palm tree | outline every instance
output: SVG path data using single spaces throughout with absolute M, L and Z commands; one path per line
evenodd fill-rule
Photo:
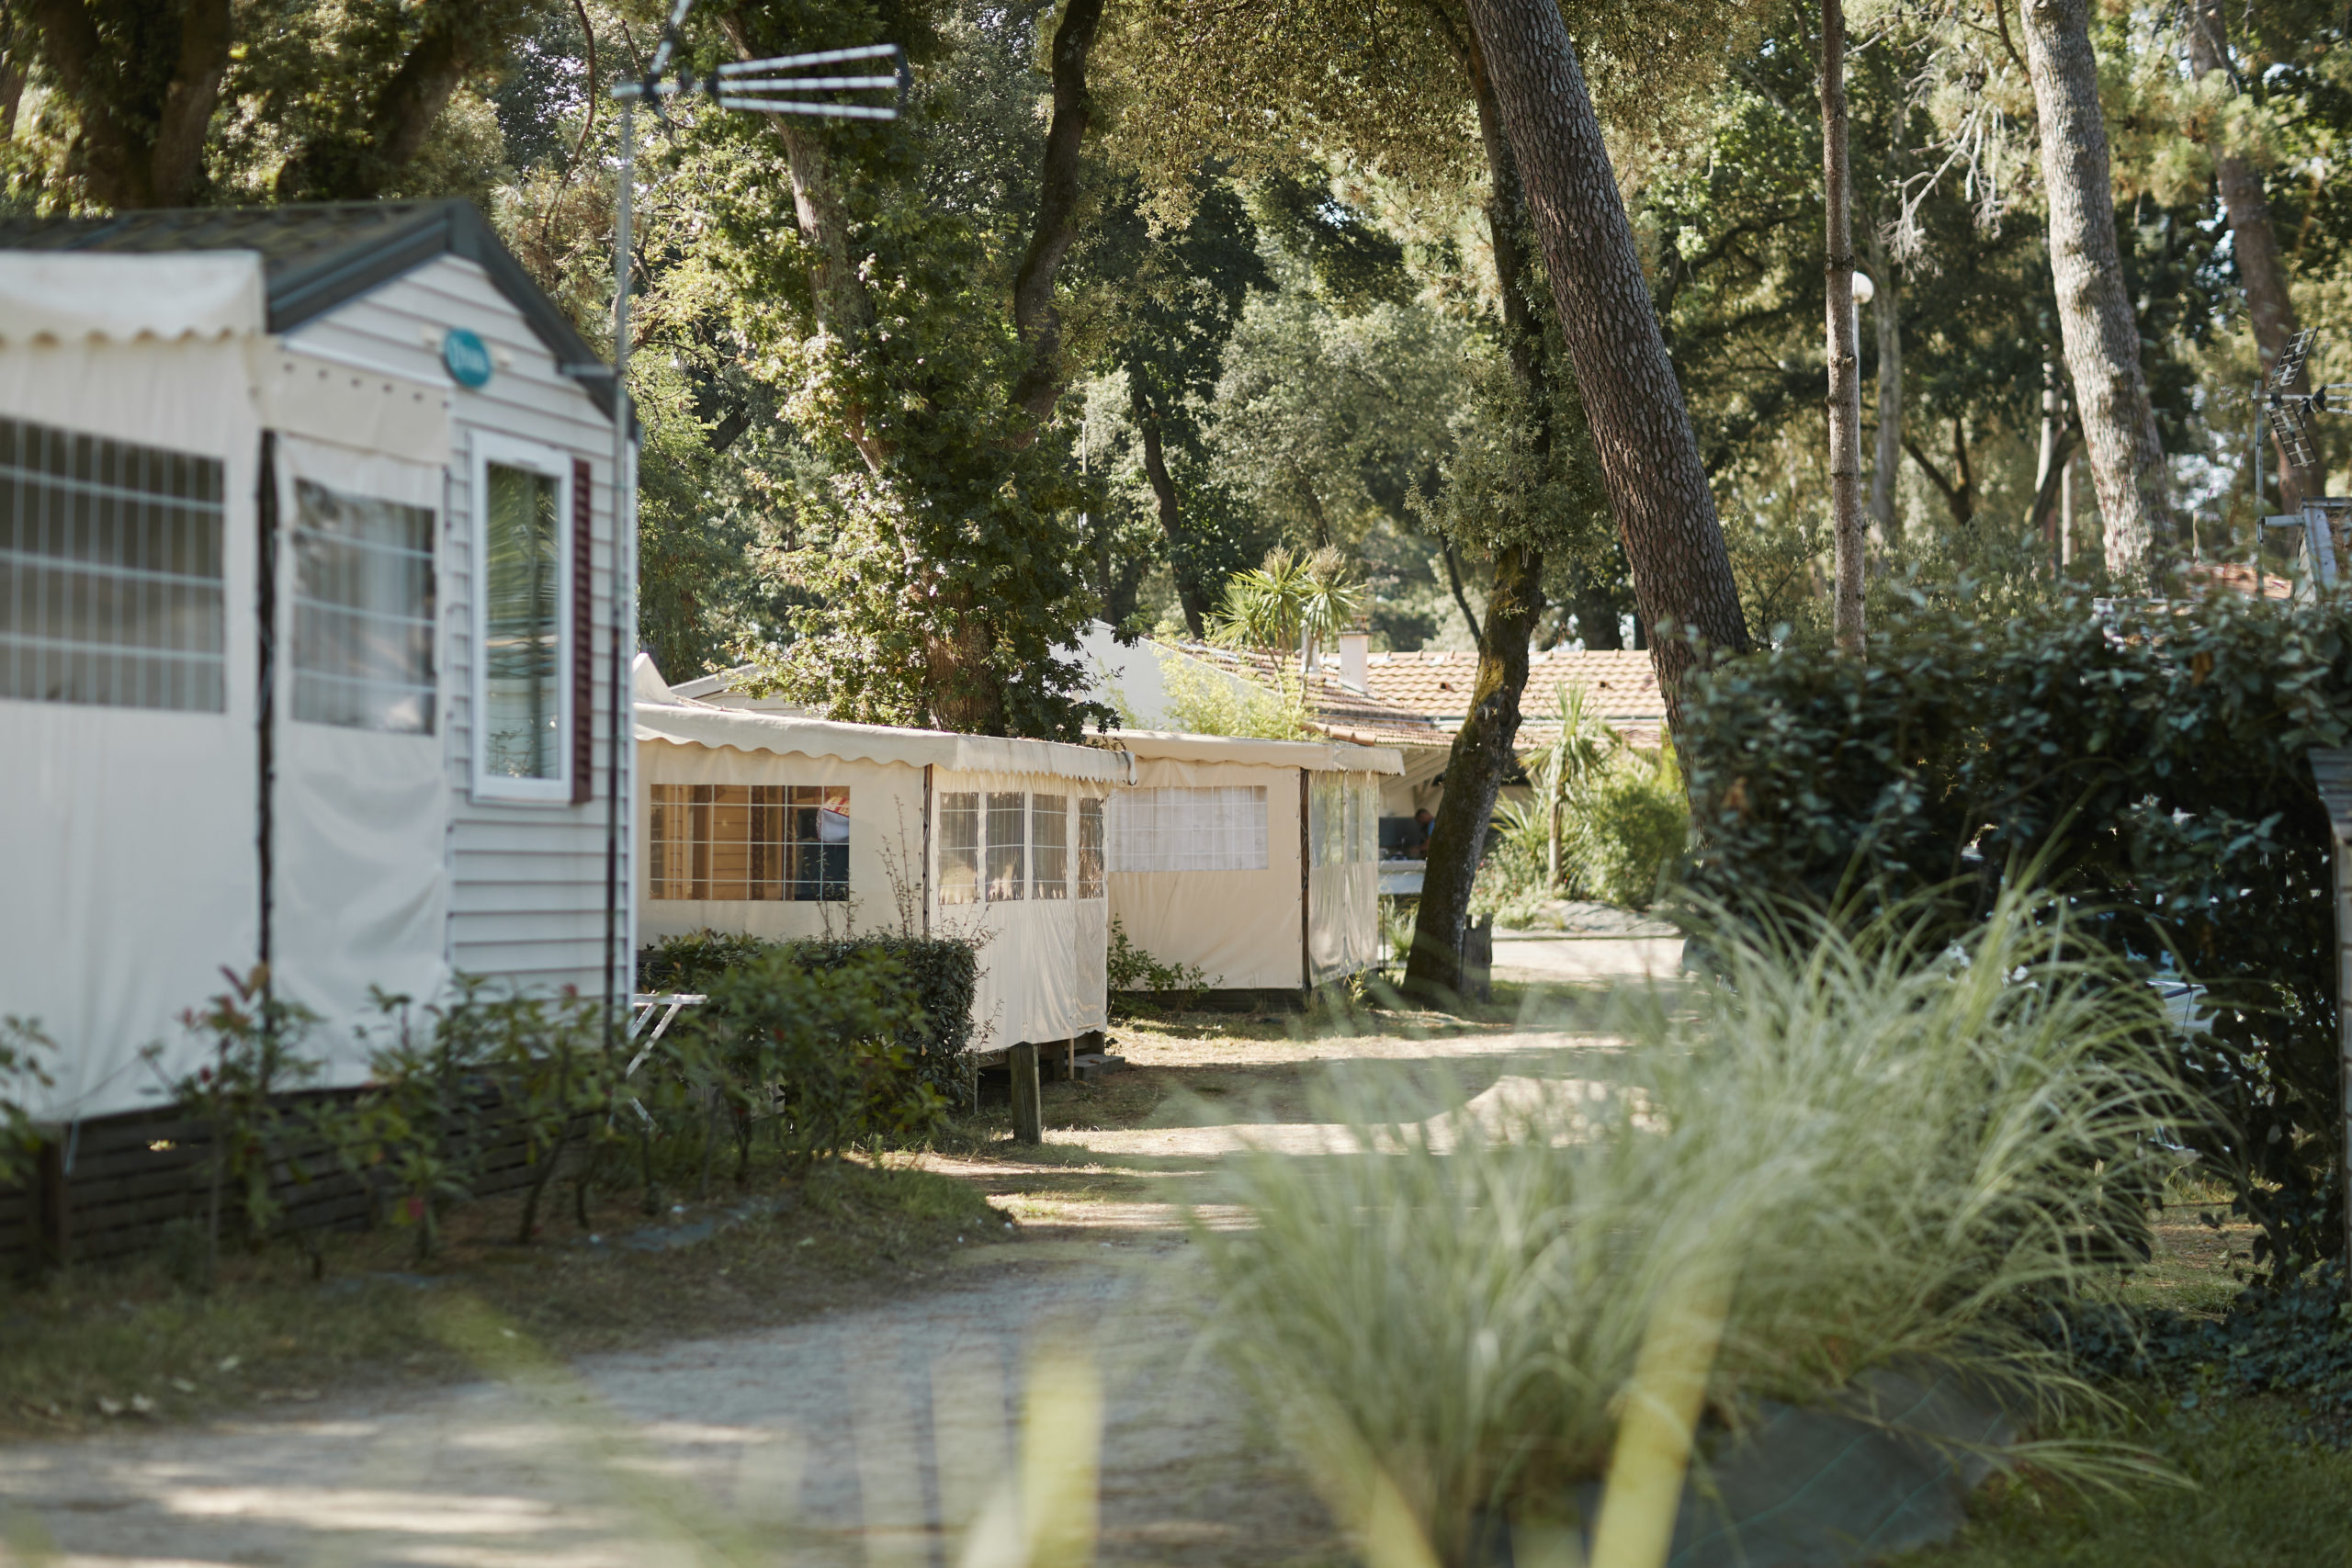
M 1344 557 L 1330 547 L 1302 556 L 1284 547 L 1271 551 L 1261 567 L 1235 574 L 1228 581 L 1223 605 L 1214 617 L 1209 640 L 1221 646 L 1265 652 L 1279 679 L 1286 650 L 1297 647 L 1302 684 L 1310 669 L 1317 642 L 1334 638 L 1358 618 L 1363 607 L 1363 586 L 1346 581 Z

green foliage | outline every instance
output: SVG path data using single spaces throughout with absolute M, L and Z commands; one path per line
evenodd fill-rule
M 822 967 L 809 965 L 791 948 L 780 948 L 719 974 L 709 982 L 708 998 L 668 1051 L 673 1060 L 707 1074 L 736 1131 L 739 1183 L 746 1178 L 752 1140 L 763 1124 L 773 1130 L 794 1168 L 803 1170 L 867 1137 L 918 1135 L 934 1124 L 946 1101 L 920 1074 L 916 1057 L 899 1040 L 922 1030 L 925 1018 L 904 967 L 889 953 L 871 948 L 843 953 Z
M 37 1021 L 12 1015 L 0 1015 L 0 1187 L 14 1185 L 24 1179 L 40 1141 L 18 1095 L 25 1092 L 25 1085 L 34 1089 L 49 1088 L 53 1082 L 40 1064 L 40 1056 L 55 1051 L 54 1043 L 41 1031 Z
M 2171 966 L 2205 987 L 2212 1027 L 2182 1043 L 2185 1067 L 2221 1109 L 2222 1123 L 2184 1135 L 2237 1184 L 2237 1205 L 2263 1226 L 2256 1259 L 2287 1275 L 2341 1248 L 2336 976 L 2328 824 L 2312 782 L 2307 749 L 2352 740 L 2352 619 L 2340 601 L 2297 609 L 2220 595 L 2187 605 L 2113 605 L 2075 598 L 1999 623 L 1911 599 L 1880 620 L 1866 661 L 1796 646 L 1726 663 L 1695 683 L 1685 704 L 1701 846 L 1691 877 L 1702 897 L 1766 888 L 1824 905 L 1928 897 L 1955 931 L 1990 909 L 2014 867 L 2030 862 L 2080 910 L 2079 923 L 2144 967 Z
M 1286 665 L 1277 664 L 1276 686 L 1272 689 L 1240 671 L 1222 671 L 1182 655 L 1162 659 L 1160 667 L 1169 718 L 1180 731 L 1196 734 L 1280 739 L 1308 739 L 1319 736 L 1305 706 L 1303 689 L 1289 678 Z
M 1656 768 L 1637 764 L 1616 771 L 1597 789 L 1581 815 L 1582 839 L 1594 893 L 1601 901 L 1627 908 L 1646 909 L 1664 894 L 1668 880 L 1688 848 L 1690 818 L 1684 795 L 1670 762 Z
M 911 937 L 879 933 L 777 943 L 745 935 L 707 930 L 661 940 L 639 952 L 638 965 L 639 989 L 649 992 L 710 992 L 730 972 L 768 964 L 781 956 L 813 973 L 875 961 L 897 966 L 913 1010 L 901 1015 L 891 1042 L 905 1052 L 920 1082 L 953 1101 L 966 1093 L 962 1057 L 971 1044 L 973 1004 L 980 956 L 973 942 L 950 938 Z
M 1121 920 L 1114 916 L 1111 920 L 1106 971 L 1107 987 L 1114 992 L 1148 992 L 1196 998 L 1211 988 L 1205 974 L 1198 965 L 1163 963 L 1128 939 Z
M 167 1086 L 170 1098 L 207 1124 L 209 1142 L 205 1270 L 208 1280 L 215 1269 L 224 1218 L 236 1219 L 248 1241 L 258 1242 L 269 1236 L 284 1209 L 273 1190 L 277 1168 L 289 1165 L 299 1179 L 309 1179 L 308 1168 L 293 1156 L 309 1130 L 305 1119 L 291 1111 L 281 1097 L 316 1077 L 322 1064 L 303 1051 L 320 1020 L 310 1010 L 274 994 L 266 964 L 242 975 L 223 969 L 231 987 L 181 1016 L 183 1027 L 211 1041 L 211 1059 Z M 147 1059 L 155 1061 L 161 1048 L 150 1046 Z M 234 1213 L 224 1214 L 224 1201 L 235 1203 Z
M 409 997 L 375 992 L 379 1022 L 361 1030 L 369 1058 L 369 1087 L 348 1105 L 322 1110 L 315 1118 L 345 1168 L 367 1186 L 379 1212 L 397 1226 L 414 1226 L 419 1259 L 435 1255 L 443 1213 L 472 1196 L 481 1176 L 481 1159 L 503 1132 L 520 1130 L 533 1163 L 551 1161 L 579 1118 L 605 1108 L 610 1067 L 603 1047 L 599 1005 L 573 996 L 551 999 L 512 992 L 495 994 L 481 976 L 459 976 L 451 999 L 419 1009 Z
M 1658 1314 L 1715 1299 L 1726 1314 L 1706 1406 L 1736 1425 L 1760 1398 L 1816 1400 L 1875 1368 L 1941 1366 L 1984 1380 L 2017 1409 L 2044 1416 L 2100 1403 L 2069 1360 L 2024 1328 L 2022 1307 L 2103 1284 L 2145 1231 L 2143 1202 L 2160 1189 L 2166 1158 L 2152 1138 L 2188 1100 L 2154 1046 L 2161 1019 L 2152 997 L 2084 940 L 2060 903 L 2011 891 L 1955 951 L 1925 910 L 1901 909 L 1853 931 L 1798 913 L 1725 926 L 1715 938 L 1726 984 L 1671 998 L 1644 992 L 1615 1022 L 1625 1054 L 1572 1057 L 1476 1096 L 1457 1085 L 1435 1117 L 1415 1074 L 1351 1073 L 1319 1089 L 1306 1119 L 1349 1129 L 1314 1160 L 1267 1150 L 1243 1154 L 1223 1201 L 1239 1201 L 1253 1224 L 1193 1227 L 1215 1283 L 1206 1332 L 1274 1423 L 1342 1495 L 1385 1477 L 1445 1562 L 1474 1562 L 1478 1515 L 1557 1519 L 1563 1495 L 1605 1467 L 1644 1339 Z M 2145 1469 L 2118 1445 L 2018 1442 L 2010 1452 L 2062 1477 L 2105 1478 Z
M 1262 651 L 1278 671 L 1294 653 L 1304 660 L 1311 646 L 1332 641 L 1356 621 L 1364 602 L 1362 587 L 1346 579 L 1344 559 L 1336 549 L 1325 548 L 1306 555 L 1282 547 L 1269 553 L 1261 566 L 1230 577 L 1210 631 L 1212 640 L 1225 647 Z

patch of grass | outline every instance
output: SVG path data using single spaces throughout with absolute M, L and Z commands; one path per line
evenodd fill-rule
M 2210 1416 L 2177 1411 L 2151 1412 L 2146 1424 L 2090 1434 L 2146 1443 L 2196 1484 L 2196 1490 L 2161 1488 L 2085 1495 L 2025 1478 L 1996 1483 L 1980 1495 L 1973 1521 L 1956 1543 L 1896 1559 L 1905 1568 L 2306 1568 L 2352 1562 L 2352 1452 L 2297 1441 L 2292 1411 L 2275 1402 L 2248 1400 Z
M 518 1196 L 470 1204 L 451 1213 L 442 1258 L 416 1272 L 405 1231 L 325 1237 L 326 1279 L 314 1281 L 307 1259 L 284 1247 L 223 1257 L 216 1289 L 201 1292 L 165 1258 L 66 1271 L 36 1284 L 0 1286 L 0 1438 L 76 1430 L 114 1419 L 188 1417 L 277 1400 L 313 1398 L 331 1384 L 465 1376 L 469 1365 L 429 1328 L 431 1313 L 455 1302 L 479 1303 L 558 1356 L 614 1348 L 678 1336 L 746 1329 L 874 1297 L 944 1269 L 962 1248 L 1012 1238 L 1005 1215 L 971 1185 L 887 1156 L 820 1167 L 796 1185 L 766 1174 L 750 1189 L 648 1219 L 632 1194 L 606 1194 L 592 1208 L 585 1235 L 566 1219 L 535 1247 L 511 1246 Z M 774 1207 L 666 1250 L 635 1250 L 625 1244 L 630 1233 L 723 1219 L 748 1196 Z

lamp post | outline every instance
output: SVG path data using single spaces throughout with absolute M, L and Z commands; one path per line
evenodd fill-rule
M 860 46 L 722 64 L 697 84 L 689 69 L 670 73 L 679 37 L 695 0 L 676 0 L 649 69 L 642 78 L 617 83 L 611 91 L 619 117 L 619 164 L 615 240 L 613 497 L 614 538 L 610 671 L 613 714 L 608 762 L 605 1007 L 608 1046 L 616 1042 L 619 1021 L 621 944 L 620 812 L 627 745 L 633 735 L 633 701 L 626 650 L 633 638 L 635 617 L 635 468 L 628 386 L 634 178 L 634 108 L 644 101 L 666 120 L 663 100 L 700 91 L 716 109 L 869 120 L 894 120 L 903 105 L 909 82 L 902 52 L 894 43 Z M 889 73 L 794 75 L 813 67 L 860 62 L 890 62 Z M 796 96 L 893 89 L 896 101 L 880 105 Z

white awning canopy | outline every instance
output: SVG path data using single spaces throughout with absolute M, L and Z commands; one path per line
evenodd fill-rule
M 0 344 L 214 340 L 254 334 L 264 332 L 267 320 L 262 259 L 256 251 L 141 254 L 86 252 L 0 251 Z
M 1363 772 L 1398 775 L 1405 770 L 1401 751 L 1395 748 L 1360 746 L 1342 742 L 1265 739 L 1125 729 L 1111 732 L 1108 739 L 1142 761 L 1242 763 L 1302 769 L 1312 772 Z
M 946 768 L 964 772 L 1035 774 L 1123 784 L 1129 778 L 1129 763 L 1122 753 L 1092 747 L 1041 740 L 985 737 L 842 722 L 698 705 L 649 703 L 640 694 L 635 708 L 637 739 L 690 745 Z

